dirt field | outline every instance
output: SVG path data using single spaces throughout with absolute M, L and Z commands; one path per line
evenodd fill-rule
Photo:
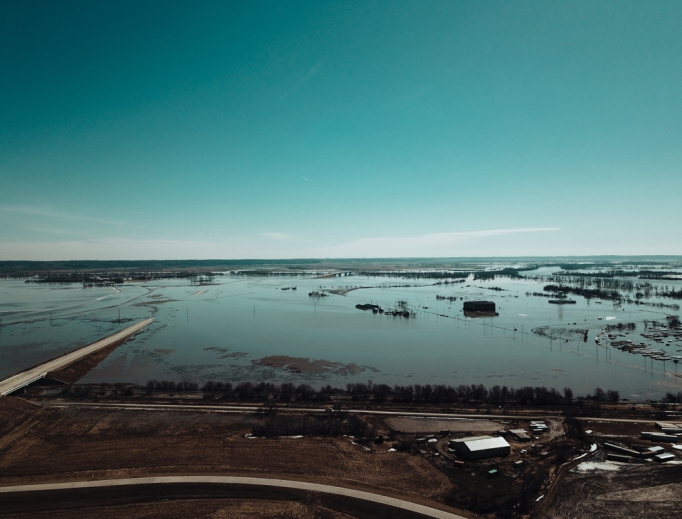
M 183 517 L 190 517 L 198 519 L 307 519 L 355 519 L 355 517 L 312 503 L 230 500 L 183 500 L 108 507 L 91 507 L 79 510 L 72 509 L 31 514 L 31 517 L 50 519 L 161 519 Z M 26 514 L 9 514 L 2 517 L 13 518 L 26 517 Z
M 556 496 L 538 511 L 537 517 L 547 519 L 591 519 L 597 517 L 605 519 L 614 518 L 678 518 L 682 509 L 682 468 L 678 465 L 662 465 L 654 463 L 626 465 L 618 471 L 600 470 L 581 472 L 575 469 L 567 474 L 561 482 Z
M 421 456 L 389 451 L 389 444 L 363 446 L 352 443 L 350 438 L 313 437 L 270 439 L 249 439 L 244 437 L 262 417 L 207 413 L 50 409 L 30 410 L 10 432 L 0 439 L 0 484 L 71 479 L 86 479 L 165 474 L 215 474 L 281 477 L 373 491 L 430 505 L 435 501 L 443 503 L 451 488 L 450 480 Z M 0 399 L 0 407 L 7 406 L 12 400 Z M 4 414 L 14 412 L 9 407 Z
M 452 420 L 431 418 L 405 417 L 392 417 L 384 420 L 385 424 L 395 431 L 405 433 L 437 433 L 441 431 L 449 431 L 452 433 L 465 432 L 478 433 L 487 433 L 497 431 L 503 428 L 502 424 L 488 420 L 450 419 Z
M 449 430 L 452 437 L 490 433 L 505 428 L 529 428 L 526 420 L 455 420 L 347 414 L 340 418 L 287 413 L 246 415 L 169 409 L 161 411 L 82 408 L 44 408 L 17 398 L 0 397 L 0 485 L 66 480 L 78 480 L 157 475 L 206 474 L 275 477 L 348 487 L 405 499 L 430 506 L 444 506 L 464 516 L 481 515 L 510 517 L 515 509 L 523 515 L 533 510 L 532 518 L 615 517 L 676 517 L 682 503 L 682 465 L 631 464 L 621 471 L 569 472 L 559 468 L 590 448 L 592 442 L 612 441 L 639 446 L 639 430 L 655 430 L 652 422 L 612 424 L 599 419 L 583 423 L 548 418 L 549 431 L 526 443 L 511 442 L 510 456 L 454 465 L 445 436 L 433 443 L 414 441 L 419 435 Z M 93 501 L 89 510 L 52 511 L 49 517 L 66 518 L 244 517 L 336 518 L 375 517 L 366 511 L 361 513 L 306 495 L 284 497 L 231 495 L 189 492 L 179 501 L 173 493 L 170 500 L 127 502 Z M 308 431 L 304 437 L 248 438 L 247 434 L 273 434 L 263 426 L 285 418 L 292 427 L 305 420 L 326 424 L 327 419 L 366 425 L 365 432 L 341 431 L 365 436 L 365 440 L 336 436 L 311 436 Z M 580 435 L 582 429 L 593 429 L 594 435 Z M 556 474 L 563 474 L 556 485 L 550 485 Z M 536 504 L 537 497 L 546 494 L 547 501 Z M 40 509 L 32 516 L 47 517 Z M 0 516 L 16 517 L 5 510 Z
M 653 421 L 643 421 L 640 423 L 616 423 L 593 421 L 584 421 L 583 426 L 585 430 L 592 430 L 596 435 L 613 436 L 630 436 L 639 438 L 642 431 L 652 431 L 657 430 L 655 426 L 655 422 Z

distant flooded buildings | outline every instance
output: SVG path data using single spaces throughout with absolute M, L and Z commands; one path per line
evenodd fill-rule
M 465 312 L 490 312 L 495 313 L 496 309 L 495 303 L 490 301 L 465 301 L 463 304 L 463 308 Z
M 465 301 L 463 304 L 463 311 L 465 316 L 474 318 L 477 317 L 493 317 L 499 315 L 496 311 L 496 306 L 494 302 L 490 301 Z

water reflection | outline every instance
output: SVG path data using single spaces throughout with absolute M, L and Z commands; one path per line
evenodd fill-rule
M 608 323 L 638 322 L 661 314 L 626 305 L 617 312 L 611 303 L 596 305 L 578 297 L 576 305 L 550 305 L 546 298 L 524 295 L 542 289 L 538 282 L 516 279 L 495 279 L 496 291 L 485 282 L 452 285 L 391 281 L 362 277 L 345 277 L 341 285 L 338 279 L 241 278 L 234 276 L 218 276 L 214 285 L 199 287 L 183 280 L 121 285 L 119 289 L 34 285 L 28 286 L 13 280 L 0 281 L 5 297 L 0 305 L 4 327 L 0 328 L 0 374 L 1 378 L 112 333 L 134 321 L 155 316 L 154 324 L 112 354 L 83 380 L 91 382 L 145 382 L 151 379 L 206 381 L 271 380 L 343 385 L 347 382 L 373 380 L 376 384 L 461 384 L 482 383 L 487 385 L 569 387 L 581 395 L 599 386 L 619 390 L 622 396 L 633 395 L 658 397 L 668 391 L 682 389 L 682 383 L 672 370 L 663 371 L 663 365 L 616 349 L 581 348 L 581 343 L 592 341 L 605 325 L 606 310 L 618 317 Z M 463 312 L 463 301 L 494 300 L 497 315 L 475 315 Z M 387 309 L 406 308 L 411 318 L 357 310 L 357 304 L 372 304 Z M 309 297 L 312 292 L 326 293 L 324 297 Z M 298 290 L 281 290 L 296 284 Z M 347 369 L 323 366 L 354 366 Z

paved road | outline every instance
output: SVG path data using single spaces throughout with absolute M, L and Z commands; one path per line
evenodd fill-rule
M 279 479 L 223 476 L 166 476 L 162 477 L 133 478 L 87 481 L 37 484 L 0 487 L 0 497 L 5 494 L 39 491 L 99 488 L 139 485 L 176 484 L 198 484 L 247 485 L 256 487 L 293 489 L 337 495 L 377 503 L 439 519 L 466 519 L 461 516 L 408 501 L 341 487 L 319 484 Z
M 101 402 L 78 402 L 58 400 L 54 401 L 47 400 L 41 404 L 47 407 L 71 407 L 94 408 L 113 408 L 135 410 L 183 411 L 238 413 L 244 414 L 267 411 L 267 407 L 260 405 L 209 405 L 185 403 L 123 403 Z M 542 414 L 530 415 L 466 414 L 377 410 L 373 409 L 361 409 L 343 408 L 344 413 L 364 414 L 413 417 L 420 418 L 471 419 L 491 418 L 502 419 L 543 419 Z M 281 406 L 276 409 L 278 413 L 301 413 L 324 414 L 330 412 L 324 407 L 307 407 Z
M 125 329 L 110 336 L 91 344 L 18 374 L 0 382 L 0 396 L 6 395 L 31 383 L 32 382 L 44 377 L 47 373 L 61 369 L 97 351 L 127 338 L 151 323 L 154 319 L 147 319 Z
M 176 403 L 172 404 L 144 403 L 81 402 L 61 401 L 45 401 L 41 404 L 46 407 L 75 407 L 95 409 L 108 408 L 126 410 L 159 411 L 210 412 L 240 414 L 247 414 L 268 411 L 264 406 L 254 405 L 209 405 Z M 358 414 L 447 419 L 480 419 L 507 420 L 564 419 L 560 416 L 536 414 L 532 415 L 511 415 L 489 414 L 437 413 L 380 410 L 368 409 L 343 409 L 343 412 Z M 622 423 L 652 423 L 657 420 L 650 418 L 629 419 L 625 418 L 583 417 L 578 417 L 577 420 L 588 421 Z M 323 414 L 329 412 L 324 408 L 283 406 L 277 408 L 277 413 L 304 413 Z

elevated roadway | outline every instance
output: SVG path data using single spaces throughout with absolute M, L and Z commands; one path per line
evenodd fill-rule
M 151 318 L 140 322 L 110 336 L 39 365 L 28 370 L 20 373 L 0 382 L 0 396 L 8 395 L 40 379 L 45 377 L 48 373 L 60 370 L 76 362 L 89 355 L 114 344 L 123 341 L 151 323 L 155 319 Z
M 79 500 L 86 506 L 100 505 L 107 501 L 105 490 L 110 490 L 109 500 L 117 500 L 122 493 L 128 496 L 137 495 L 136 501 L 153 500 L 195 498 L 204 488 L 204 497 L 207 487 L 213 487 L 215 498 L 231 498 L 240 497 L 270 499 L 300 498 L 300 492 L 311 492 L 337 498 L 336 505 L 346 509 L 350 508 L 362 512 L 361 517 L 387 517 L 457 519 L 466 519 L 460 515 L 409 501 L 358 490 L 321 484 L 281 479 L 228 476 L 170 476 L 48 483 L 0 487 L 0 504 L 10 513 L 22 510 L 50 510 L 50 506 L 70 508 L 76 507 Z M 68 500 L 70 492 L 73 496 L 72 501 L 60 505 L 60 501 Z M 39 496 L 54 498 L 51 500 L 35 499 Z
M 64 400 L 46 400 L 39 403 L 45 407 L 99 409 L 154 411 L 164 411 L 246 414 L 269 412 L 265 405 L 217 405 L 182 403 L 151 403 L 109 402 L 79 402 Z M 344 408 L 343 413 L 405 417 L 444 419 L 456 420 L 461 419 L 518 420 L 540 420 L 563 419 L 563 416 L 554 414 L 502 414 L 468 413 L 418 412 L 397 410 L 393 411 L 385 410 Z M 578 420 L 588 422 L 597 421 L 615 423 L 652 423 L 659 420 L 650 417 L 632 418 L 615 418 L 580 416 Z M 311 407 L 281 406 L 276 408 L 278 414 L 294 413 L 299 414 L 326 414 L 330 412 L 328 408 L 322 407 Z

